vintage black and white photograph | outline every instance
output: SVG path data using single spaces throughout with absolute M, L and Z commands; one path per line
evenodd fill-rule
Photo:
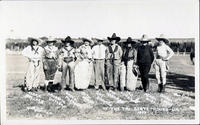
M 157 123 L 165 123 L 167 119 L 169 124 L 183 123 L 194 124 L 199 122 L 199 81 L 199 61 L 198 16 L 199 0 L 107 0 L 109 1 L 91 0 L 43 1 L 0 1 L 2 31 L 5 39 L 3 43 L 5 56 L 5 73 L 3 77 L 5 80 L 1 88 L 3 94 L 1 100 L 3 100 L 1 108 L 3 124 L 20 123 L 33 124 L 35 120 L 39 123 L 39 121 L 51 124 L 58 124 L 59 120 L 67 124 L 79 122 L 79 124 L 85 123 L 117 123 L 123 124 L 127 121 L 129 123 L 141 123 L 146 124 L 150 121 Z

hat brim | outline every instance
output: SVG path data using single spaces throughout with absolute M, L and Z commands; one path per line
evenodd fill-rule
M 73 44 L 76 43 L 72 40 L 68 41 L 62 40 L 61 41 L 63 44 L 68 43 Z
M 50 43 L 56 43 L 58 41 L 54 40 L 48 40 L 45 42 Z
M 109 41 L 114 40 L 116 40 L 118 42 L 122 39 L 120 37 L 116 37 L 112 38 L 113 37 L 107 37 L 107 38 Z
M 165 38 L 154 38 L 158 41 L 164 41 L 165 43 L 169 43 L 169 40 Z
M 132 41 L 128 41 L 122 42 L 125 44 L 136 44 L 137 42 L 133 40 Z
M 101 39 L 96 39 L 97 42 L 103 42 L 105 40 Z
M 39 44 L 40 40 L 36 38 L 33 38 L 29 37 L 28 40 L 31 44 L 34 40 L 35 42 L 36 40 L 37 44 Z
M 152 41 L 150 40 L 137 40 L 143 43 L 146 43 Z
M 92 43 L 92 41 L 87 39 L 82 39 L 83 42 L 87 42 Z

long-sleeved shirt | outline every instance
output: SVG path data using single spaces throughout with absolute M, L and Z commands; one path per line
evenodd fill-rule
M 48 46 L 44 47 L 44 55 L 43 53 L 44 58 L 57 59 L 58 57 L 58 48 L 55 46 L 51 46 L 51 47 L 47 45 Z
M 126 63 L 127 61 L 131 60 L 135 61 L 133 62 L 136 63 L 137 55 L 137 49 L 135 48 L 125 48 L 123 52 L 122 60 Z
M 105 59 L 106 53 L 106 49 L 107 49 L 105 45 L 101 44 L 99 45 L 95 45 L 92 49 L 92 53 L 93 59 Z
M 156 56 L 158 56 L 162 58 L 166 58 L 164 59 L 169 60 L 174 54 L 173 50 L 167 45 L 163 43 L 162 45 L 158 46 L 157 47 L 156 52 Z
M 116 44 L 115 44 L 111 46 L 109 46 L 107 47 L 106 52 L 106 59 L 116 59 L 114 60 L 118 59 L 121 59 L 122 57 L 123 52 L 120 46 Z
M 31 46 L 27 46 L 22 52 L 22 55 L 30 59 L 36 59 L 40 60 L 42 57 L 43 51 L 44 51 L 42 47 L 38 46 L 38 48 L 37 46 L 35 50 L 33 47 L 33 50 Z
M 137 65 L 151 65 L 154 59 L 154 55 L 152 49 L 149 45 L 141 45 L 138 47 L 137 60 Z
M 87 46 L 83 45 L 79 47 L 80 53 L 82 58 L 87 59 L 87 58 L 91 59 L 92 57 L 92 50 L 90 46 Z

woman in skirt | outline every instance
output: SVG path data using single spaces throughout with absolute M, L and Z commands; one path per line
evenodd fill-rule
M 46 92 L 48 84 L 53 84 L 54 79 L 58 66 L 58 48 L 55 46 L 56 40 L 52 38 L 50 38 L 45 42 L 47 42 L 47 46 L 44 47 L 43 60 L 43 66 L 45 77 L 45 83 L 44 88 L 46 89 L 44 89 Z
M 83 45 L 79 47 L 80 54 L 79 57 L 80 59 L 77 60 L 78 62 L 76 66 L 75 67 L 75 87 L 78 89 L 87 89 L 90 83 L 92 74 L 92 65 L 93 67 L 92 58 L 92 50 L 90 44 L 92 41 L 89 40 L 84 38 L 83 40 L 84 44 Z
M 28 58 L 29 62 L 29 65 L 26 73 L 24 82 L 25 86 L 25 91 L 37 91 L 39 85 L 40 77 L 41 62 L 42 58 L 43 48 L 38 45 L 40 40 L 35 38 L 28 38 L 28 40 L 30 43 L 30 45 L 25 48 L 22 52 L 22 55 L 27 58 Z
M 136 63 L 137 55 L 137 49 L 136 42 L 131 39 L 133 38 L 129 37 L 128 38 L 126 42 L 124 42 L 125 46 L 123 53 L 122 61 L 124 62 L 125 68 L 125 76 L 124 74 L 125 78 L 124 79 L 126 88 L 127 90 L 132 91 L 136 89 L 136 85 L 138 76 L 138 72 Z

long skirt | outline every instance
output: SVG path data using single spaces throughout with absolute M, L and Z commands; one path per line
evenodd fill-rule
M 53 59 L 44 59 L 43 66 L 45 76 L 45 80 L 54 80 L 55 74 L 57 70 L 57 61 Z
M 137 81 L 138 76 L 133 73 L 132 71 L 133 67 L 132 69 L 133 65 L 133 60 L 131 60 L 127 62 L 127 66 L 126 67 L 123 63 L 121 67 L 120 78 L 120 83 L 121 87 L 125 87 L 124 86 L 128 89 L 126 90 L 134 91 L 136 89 Z
M 89 85 L 91 80 L 92 70 L 92 64 L 93 66 L 92 61 L 90 64 L 87 60 L 83 60 L 79 62 L 78 63 L 75 67 L 74 74 L 75 72 L 75 87 L 78 89 L 87 89 Z
M 29 62 L 29 65 L 26 73 L 25 76 L 24 82 L 28 90 L 31 90 L 33 88 L 37 88 L 39 85 L 40 79 L 40 75 L 41 63 L 38 63 L 38 65 L 34 65 L 34 62 Z

